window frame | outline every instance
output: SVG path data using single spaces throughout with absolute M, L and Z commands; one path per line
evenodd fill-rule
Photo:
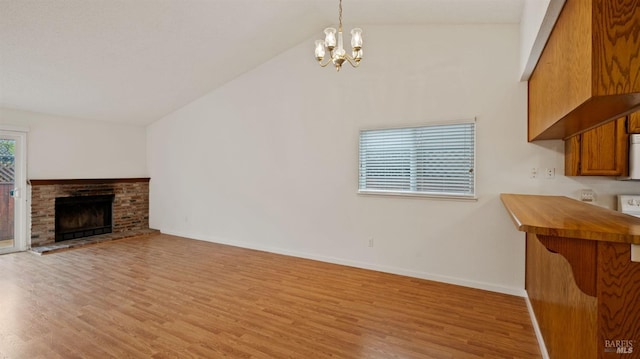
M 449 121 L 435 122 L 411 125 L 388 127 L 365 128 L 358 130 L 358 149 L 357 153 L 358 159 L 358 176 L 357 174 L 358 188 L 357 193 L 360 195 L 370 195 L 410 197 L 453 200 L 468 201 L 477 201 L 477 144 L 477 118 L 467 119 Z M 473 124 L 473 190 L 471 194 L 462 194 L 446 193 L 440 194 L 436 192 L 424 192 L 401 190 L 360 189 L 361 161 L 361 144 L 360 144 L 362 133 L 366 131 L 372 131 L 395 130 L 420 128 L 436 126 L 457 125 L 460 124 Z

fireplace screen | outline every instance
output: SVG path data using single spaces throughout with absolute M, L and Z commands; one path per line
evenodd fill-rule
M 85 237 L 108 233 L 112 233 L 112 207 L 114 195 L 103 195 L 99 196 L 88 196 L 66 197 L 56 198 L 55 203 L 55 242 Z

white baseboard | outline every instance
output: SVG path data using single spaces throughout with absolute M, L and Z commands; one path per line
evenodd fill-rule
M 537 340 L 538 340 L 539 346 L 543 359 L 550 359 L 545 343 L 536 318 L 533 308 L 529 299 L 528 295 L 525 289 L 525 299 L 531 320 Z
M 435 281 L 467 287 L 495 292 L 522 297 L 526 297 L 526 292 L 522 289 L 501 286 L 489 283 L 423 272 L 388 266 L 384 266 L 371 263 L 356 261 L 334 257 L 322 256 L 304 252 L 293 251 L 286 249 L 268 246 L 259 245 L 254 243 L 229 240 L 224 238 L 206 235 L 167 230 L 161 230 L 162 233 L 188 238 L 210 242 L 263 251 L 273 253 L 337 264 L 372 270 L 422 279 Z

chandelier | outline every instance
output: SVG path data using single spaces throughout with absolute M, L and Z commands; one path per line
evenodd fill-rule
M 332 62 L 338 72 L 341 68 L 345 61 L 349 62 L 353 67 L 358 67 L 362 58 L 362 30 L 358 28 L 351 29 L 351 41 L 352 51 L 351 55 L 347 54 L 343 46 L 342 8 L 342 0 L 339 0 L 339 27 L 337 33 L 337 42 L 336 39 L 336 29 L 329 27 L 324 30 L 325 36 L 325 40 L 315 40 L 315 57 L 321 67 L 325 67 Z M 327 50 L 330 55 L 325 63 L 323 63 Z

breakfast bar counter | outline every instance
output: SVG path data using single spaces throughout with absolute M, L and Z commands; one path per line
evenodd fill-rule
M 526 233 L 526 275 L 525 286 L 528 297 L 550 358 L 640 358 L 640 263 L 631 261 L 631 244 L 640 244 L 640 218 L 635 217 L 561 196 L 548 196 L 509 194 L 502 194 L 501 199 L 518 230 Z
M 640 244 L 640 219 L 632 216 L 594 205 L 581 202 L 567 197 L 560 196 L 523 195 L 517 194 L 501 194 L 501 199 L 515 224 L 518 230 L 529 233 L 534 233 L 540 235 L 554 236 L 623 243 L 631 243 Z

